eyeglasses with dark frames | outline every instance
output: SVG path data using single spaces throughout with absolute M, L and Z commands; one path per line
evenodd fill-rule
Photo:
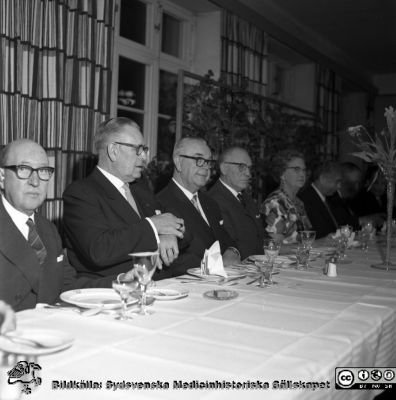
M 184 158 L 191 159 L 195 160 L 197 168 L 198 167 L 207 167 L 212 168 L 215 166 L 216 162 L 216 160 L 210 159 L 206 159 L 202 157 L 193 156 L 183 155 L 179 155 L 179 156 Z
M 49 181 L 55 169 L 52 167 L 47 167 L 33 168 L 29 166 L 25 165 L 9 165 L 1 167 L 7 169 L 14 171 L 19 179 L 29 179 L 33 173 L 34 172 L 36 172 L 39 179 L 43 181 Z
M 297 166 L 289 166 L 291 167 L 286 167 L 286 169 L 292 169 L 297 173 L 301 173 L 301 172 L 305 174 L 307 171 L 307 169 L 306 168 L 302 168 Z
M 139 156 L 144 152 L 146 154 L 148 153 L 149 149 L 149 147 L 144 145 L 135 145 L 130 143 L 120 142 L 114 142 L 114 143 L 125 146 L 133 148 L 136 150 L 136 155 Z
M 232 162 L 225 161 L 222 163 L 227 164 L 236 165 L 238 168 L 239 172 L 243 173 L 247 171 L 248 170 L 251 174 L 253 166 L 251 164 L 250 166 L 244 163 Z

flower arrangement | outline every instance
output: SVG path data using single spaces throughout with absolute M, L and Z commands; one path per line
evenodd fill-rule
M 348 128 L 348 131 L 353 138 L 356 139 L 356 145 L 361 151 L 352 154 L 368 162 L 372 162 L 378 165 L 384 173 L 393 173 L 395 169 L 396 157 L 396 111 L 393 107 L 385 108 L 385 116 L 387 123 L 387 128 L 381 131 L 381 133 L 372 135 L 361 125 Z
M 387 123 L 387 127 L 378 134 L 371 135 L 362 125 L 348 128 L 348 132 L 356 141 L 355 143 L 360 151 L 351 154 L 366 161 L 377 164 L 382 171 L 387 181 L 387 243 L 385 263 L 378 267 L 388 269 L 396 269 L 396 265 L 391 263 L 390 257 L 391 251 L 392 215 L 394 199 L 396 176 L 396 110 L 391 106 L 386 108 L 384 113 Z

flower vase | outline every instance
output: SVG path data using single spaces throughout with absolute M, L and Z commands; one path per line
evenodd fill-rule
M 396 264 L 391 261 L 392 230 L 393 212 L 394 200 L 396 177 L 396 167 L 392 166 L 387 169 L 383 169 L 384 174 L 387 184 L 387 209 L 386 232 L 386 248 L 385 259 L 383 263 L 374 265 L 371 267 L 387 270 L 396 270 Z

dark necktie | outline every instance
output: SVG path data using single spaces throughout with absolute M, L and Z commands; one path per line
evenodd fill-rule
M 338 228 L 338 224 L 335 218 L 333 213 L 332 212 L 328 202 L 326 198 L 324 202 L 324 203 L 331 218 L 334 225 L 337 230 Z
M 244 198 L 241 192 L 240 191 L 237 195 L 237 197 L 240 202 L 245 209 L 246 207 L 246 203 Z
M 28 238 L 28 242 L 30 245 L 35 251 L 37 255 L 40 264 L 43 264 L 47 255 L 47 251 L 38 233 L 35 225 L 32 219 L 30 218 L 29 218 L 26 223 L 28 225 L 29 229 Z

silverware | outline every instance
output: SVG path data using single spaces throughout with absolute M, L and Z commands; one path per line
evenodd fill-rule
M 260 277 L 258 277 L 253 280 L 246 283 L 246 285 L 250 285 L 254 283 L 260 279 Z
M 230 278 L 224 278 L 218 282 L 220 286 L 221 285 L 224 285 L 237 280 L 243 279 L 248 275 L 241 275 L 243 276 L 239 276 Z
M 10 333 L 6 333 L 2 335 L 4 337 L 8 340 L 16 344 L 26 345 L 31 347 L 40 348 L 44 348 L 53 347 L 52 344 L 46 344 L 42 342 L 28 338 L 15 336 Z

